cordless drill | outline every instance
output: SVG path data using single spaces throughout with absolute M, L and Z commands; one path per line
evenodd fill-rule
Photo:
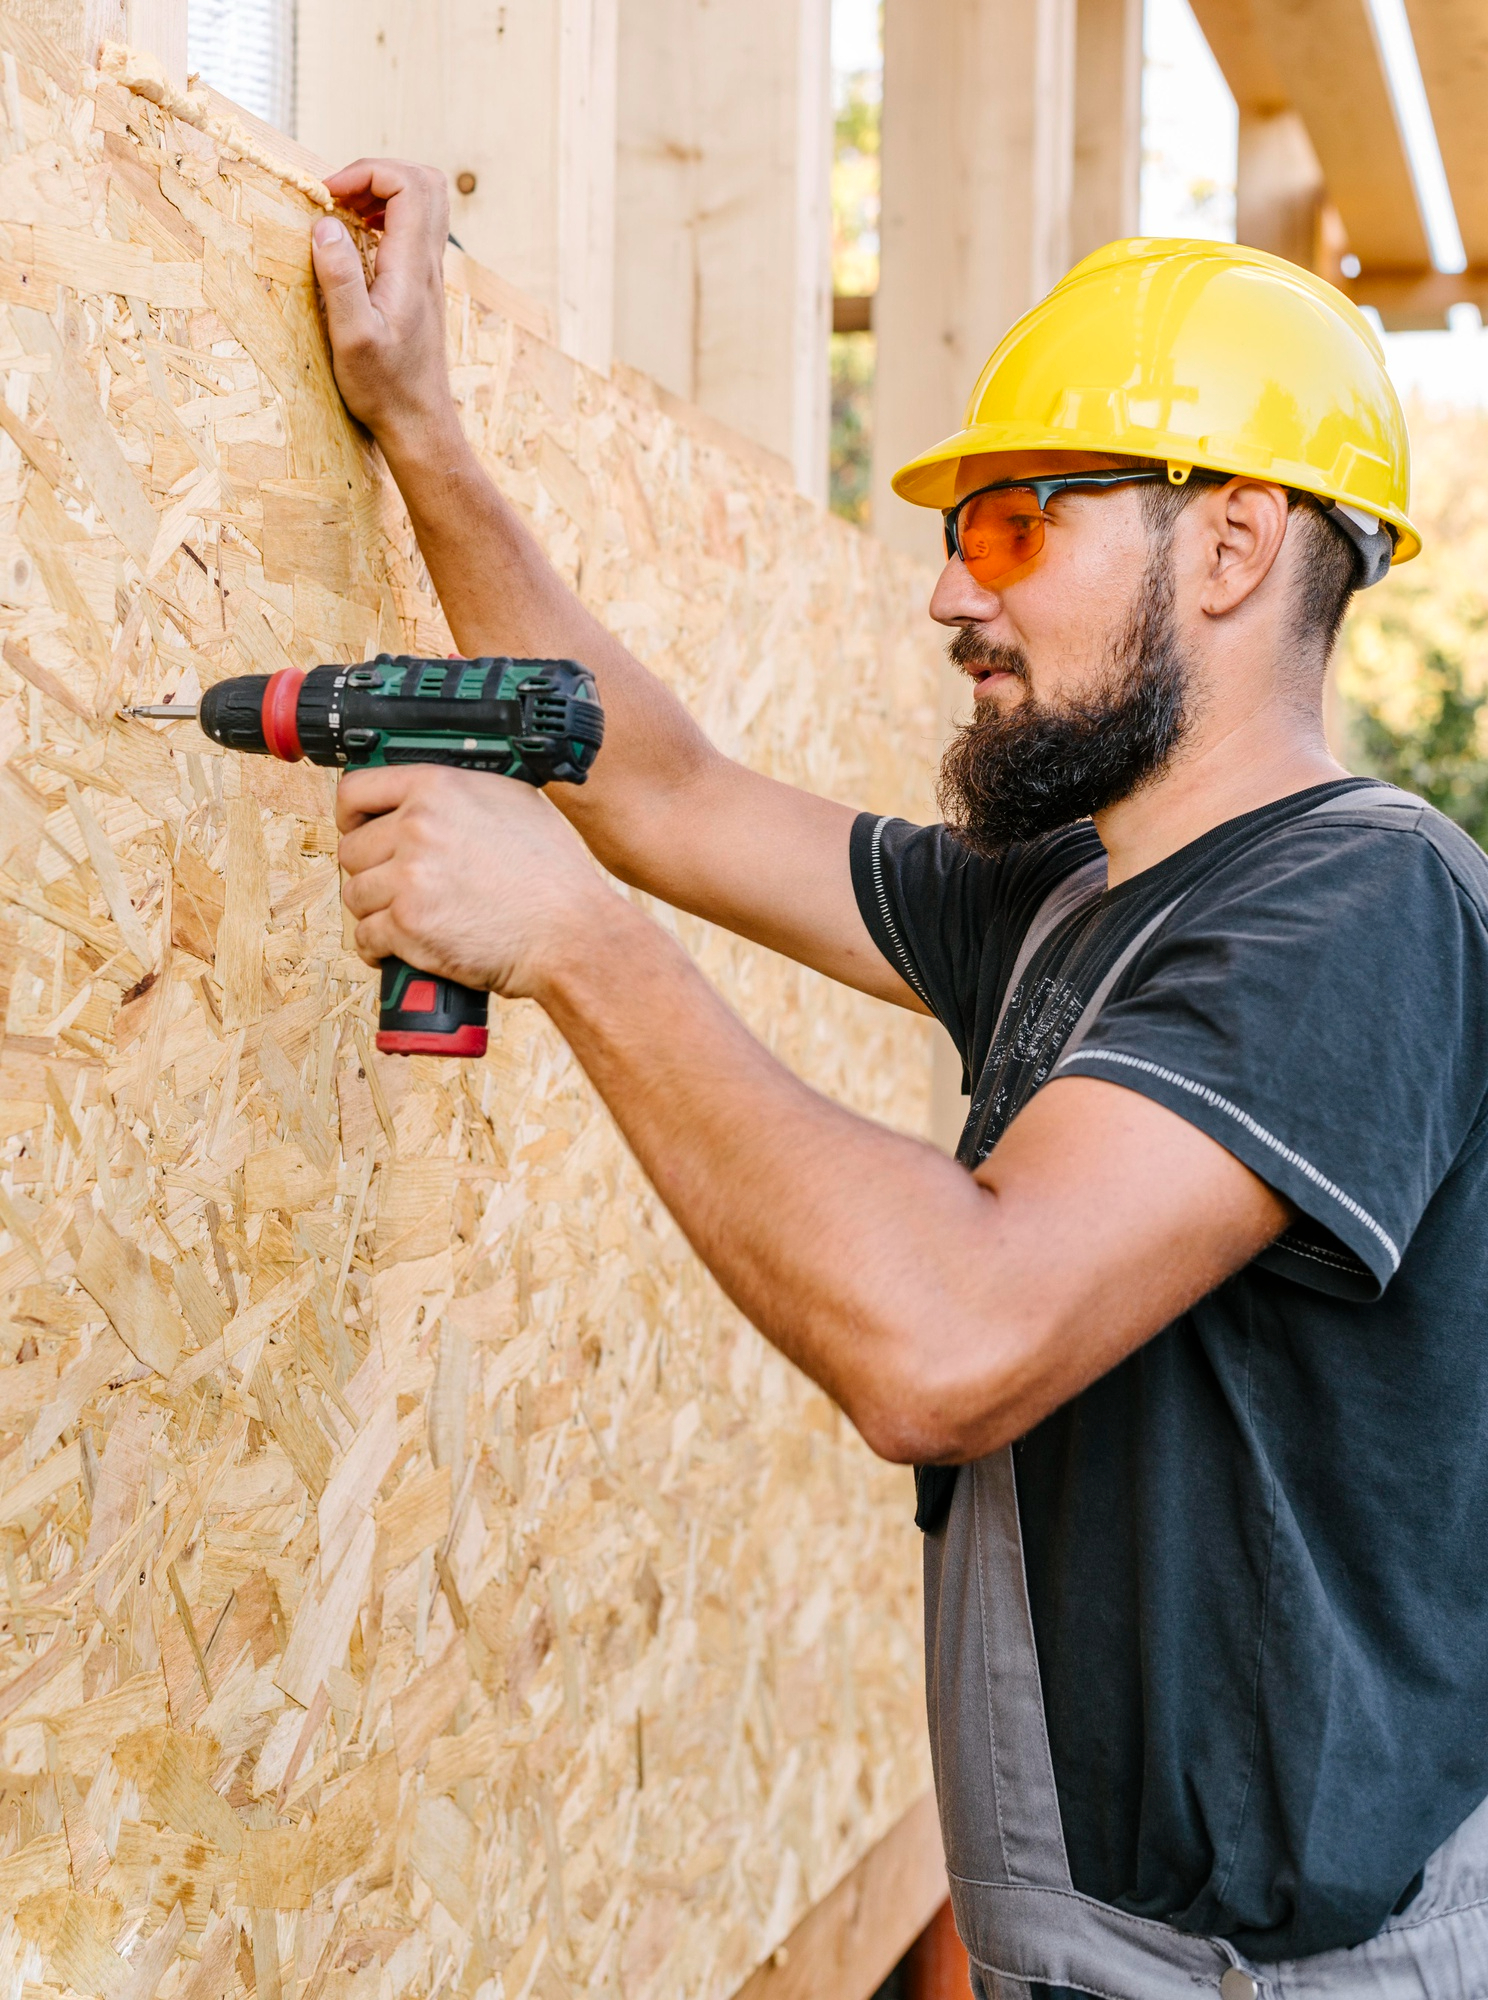
M 570 660 L 492 658 L 442 660 L 380 654 L 374 661 L 348 666 L 330 665 L 229 678 L 208 688 L 196 710 L 168 702 L 125 709 L 128 716 L 198 720 L 205 735 L 233 750 L 338 768 L 427 763 L 495 773 L 536 785 L 585 782 L 603 738 L 603 711 L 588 670 Z M 387 958 L 382 962 L 377 1048 L 389 1053 L 479 1056 L 487 1049 L 488 994 Z

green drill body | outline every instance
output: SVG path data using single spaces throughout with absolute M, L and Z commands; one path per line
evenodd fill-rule
M 272 676 L 244 676 L 217 683 L 205 693 L 197 713 L 203 732 L 228 749 L 343 769 L 420 764 L 487 772 L 536 785 L 584 782 L 603 739 L 603 713 L 589 672 L 574 661 L 493 658 L 442 660 L 382 654 L 370 662 L 284 670 Z M 383 962 L 377 1045 L 386 1052 L 479 1055 L 486 1046 L 487 995 L 390 959 Z M 161 703 L 132 713 L 184 718 L 190 711 Z

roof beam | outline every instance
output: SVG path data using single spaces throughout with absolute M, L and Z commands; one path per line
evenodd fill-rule
M 1407 12 L 1458 221 L 1470 265 L 1488 264 L 1488 147 L 1484 143 L 1484 106 L 1488 99 L 1488 19 L 1480 0 L 1406 0 Z
M 1365 271 L 1355 280 L 1340 280 L 1340 287 L 1358 305 L 1376 308 L 1387 331 L 1441 329 L 1451 306 L 1463 302 L 1475 304 L 1488 321 L 1488 266 L 1480 266 L 1459 274 L 1444 274 L 1433 271 Z
M 1274 113 L 1288 104 L 1300 114 L 1324 172 L 1328 196 L 1343 218 L 1352 251 L 1368 266 L 1414 269 L 1430 268 L 1429 248 L 1365 0 L 1193 0 L 1194 12 L 1243 112 Z

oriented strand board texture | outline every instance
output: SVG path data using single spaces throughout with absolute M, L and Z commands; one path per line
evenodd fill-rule
M 223 674 L 449 643 L 395 499 L 334 395 L 307 274 L 308 204 L 117 86 L 97 84 L 0 14 L 0 926 L 5 994 L 0 1120 L 0 1995 L 152 2000 L 694 1995 L 723 2000 L 926 1785 L 908 1476 L 875 1464 L 835 1413 L 730 1311 L 652 1198 L 568 1053 L 531 1006 L 496 1007 L 492 1053 L 482 1064 L 373 1061 L 371 978 L 343 945 L 325 773 L 227 760 L 197 735 L 115 720 L 120 698 L 187 697 Z M 568 575 L 740 756 L 807 784 L 923 812 L 935 722 L 923 575 L 808 507 L 633 379 L 602 383 L 467 295 L 450 295 L 455 376 L 473 438 Z M 922 1025 L 689 923 L 682 934 L 735 1005 L 802 1074 L 874 1116 L 923 1130 L 929 1079 Z

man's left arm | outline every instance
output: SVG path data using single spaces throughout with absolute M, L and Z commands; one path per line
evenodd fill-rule
M 672 939 L 607 886 L 547 800 L 520 787 L 452 773 L 481 805 L 477 817 L 446 811 L 441 790 L 409 769 L 348 776 L 339 800 L 347 899 L 364 958 L 396 953 L 423 968 L 539 1001 L 569 1042 L 661 1196 L 704 1262 L 759 1330 L 836 1399 L 872 1447 L 889 1459 L 924 1462 L 969 1461 L 1022 1434 L 1242 1266 L 1287 1226 L 1290 1206 L 1226 1149 L 1172 1111 L 1118 1085 L 1086 1077 L 1057 1081 L 1038 1093 L 974 1177 L 937 1151 L 833 1105 L 788 1072 L 745 1030 Z M 471 892 L 471 883 L 501 884 L 499 896 Z

